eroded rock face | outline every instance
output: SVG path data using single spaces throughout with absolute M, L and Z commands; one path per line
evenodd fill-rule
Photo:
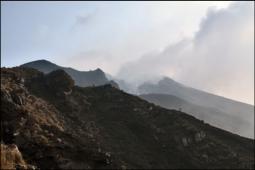
M 8 91 L 6 90 L 2 90 L 1 88 L 1 94 L 2 100 L 5 100 L 9 102 L 12 102 L 12 98 Z
M 23 101 L 22 97 L 18 94 L 16 93 L 12 93 L 11 97 L 12 95 L 12 99 L 14 102 L 15 103 L 19 105 L 23 105 Z
M 17 146 L 14 144 L 9 145 L 1 144 L 1 160 L 0 169 L 4 169 L 8 170 L 15 169 L 36 169 L 36 167 L 32 165 L 27 164 L 24 160 L 22 155 Z

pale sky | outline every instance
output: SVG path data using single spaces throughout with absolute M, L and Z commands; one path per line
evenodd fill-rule
M 254 103 L 254 2 L 218 2 L 214 1 L 202 2 L 83 2 L 38 2 L 1 2 L 1 66 L 13 67 L 31 61 L 41 59 L 46 59 L 59 65 L 71 67 L 84 71 L 99 68 L 112 75 L 130 82 L 140 82 L 158 75 L 165 75 L 192 87 L 204 90 L 230 98 L 252 104 Z

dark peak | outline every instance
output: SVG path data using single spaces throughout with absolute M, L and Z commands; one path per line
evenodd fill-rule
M 174 80 L 166 76 L 164 76 L 160 81 L 174 82 L 176 82 Z
M 104 73 L 100 68 L 97 68 L 95 71 L 97 72 Z
M 172 84 L 170 85 L 176 85 L 180 86 L 181 84 L 168 77 L 164 76 L 159 82 L 158 84 L 170 84 L 168 85 Z
M 57 65 L 47 60 L 43 59 L 40 60 L 37 60 L 23 64 L 20 66 L 29 65 L 34 64 L 32 65 L 37 64 L 50 65 Z
M 48 73 L 54 70 L 61 68 L 61 67 L 49 61 L 42 59 L 44 60 L 38 60 L 23 64 L 23 65 L 20 66 L 23 67 L 28 67 L 36 69 L 44 73 Z
M 99 68 L 97 68 L 97 69 L 93 71 L 94 76 L 98 76 L 103 77 L 106 79 L 105 73 Z
M 44 59 L 40 59 L 42 60 L 36 60 L 32 62 L 36 62 L 47 63 L 53 63 L 49 61 Z
M 38 60 L 32 61 L 21 65 L 36 63 L 47 64 L 53 64 L 53 63 L 47 60 L 41 59 L 43 60 Z

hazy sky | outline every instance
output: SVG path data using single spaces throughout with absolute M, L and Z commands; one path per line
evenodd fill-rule
M 106 72 L 130 82 L 135 83 L 154 78 L 160 75 L 165 75 L 190 86 L 248 103 L 254 104 L 254 2 L 217 2 L 213 1 L 207 2 L 81 2 L 1 2 L 1 66 L 14 66 L 37 59 L 47 59 L 60 65 L 72 67 L 81 70 L 88 70 L 100 67 Z

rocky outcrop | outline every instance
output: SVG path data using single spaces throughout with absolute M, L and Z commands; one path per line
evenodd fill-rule
M 185 146 L 185 147 L 190 145 L 191 144 L 197 143 L 203 140 L 206 136 L 205 132 L 201 131 L 196 132 L 193 136 L 188 135 L 190 136 L 186 136 L 182 137 L 181 141 L 182 141 L 183 146 Z
M 32 165 L 27 164 L 24 160 L 22 155 L 17 146 L 14 144 L 9 145 L 1 144 L 1 156 L 0 169 L 4 169 L 8 170 L 15 169 L 28 169 L 32 170 L 37 168 L 36 167 Z
M 71 93 L 72 89 L 74 85 L 74 82 L 72 78 L 63 70 L 56 70 L 51 72 L 45 76 L 45 80 L 46 86 L 50 89 L 55 93 L 58 95 L 60 95 L 64 93 Z

